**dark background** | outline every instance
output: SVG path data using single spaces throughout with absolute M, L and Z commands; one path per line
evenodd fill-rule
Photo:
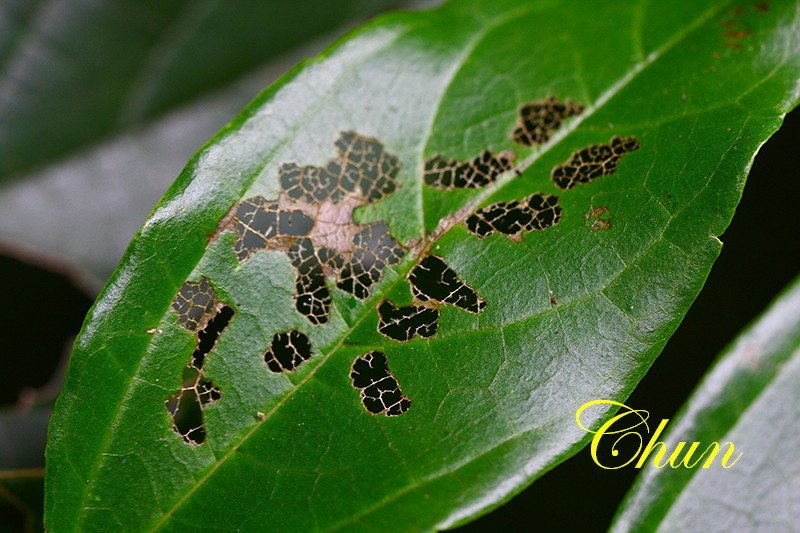
M 706 285 L 673 338 L 628 401 L 631 406 L 649 410 L 653 420 L 673 417 L 715 357 L 796 275 L 800 219 L 796 205 L 799 196 L 798 147 L 800 140 L 800 109 L 790 114 L 781 130 L 764 146 L 756 159 L 740 205 L 729 229 L 722 236 L 724 247 Z M 27 260 L 16 251 L 0 250 L 0 280 L 3 297 L 0 318 L 3 328 L 3 356 L 0 360 L 0 372 L 4 385 L 0 390 L 0 405 L 18 409 L 51 401 L 70 343 L 90 305 L 93 297 L 70 281 L 68 273 Z M 585 449 L 537 481 L 509 503 L 462 529 L 462 531 L 515 530 L 601 531 L 606 528 L 637 472 L 633 467 L 615 471 L 599 470 Z M 24 520 L 13 508 L 0 506 L 0 531 L 21 529 Z M 32 442 L 27 467 L 42 466 L 41 442 Z

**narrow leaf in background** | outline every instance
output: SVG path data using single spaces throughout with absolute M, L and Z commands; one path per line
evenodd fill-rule
M 800 425 L 800 323 L 800 279 L 796 279 L 755 324 L 749 327 L 720 357 L 670 425 L 669 432 L 661 439 L 671 451 L 678 441 L 703 443 L 699 451 L 710 442 L 733 442 L 741 458 L 729 471 L 717 467 L 708 469 L 644 469 L 619 510 L 611 530 L 616 532 L 701 529 L 710 531 L 753 530 L 792 530 L 800 518 L 797 496 L 800 492 L 800 474 L 794 461 L 788 460 L 800 447 L 800 437 L 796 430 Z

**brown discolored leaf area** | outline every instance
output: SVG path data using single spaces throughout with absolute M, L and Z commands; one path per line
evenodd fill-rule
M 612 221 L 608 218 L 609 212 L 609 208 L 606 206 L 596 206 L 598 207 L 593 207 L 584 215 L 584 219 L 588 221 L 592 230 L 607 230 L 612 228 Z

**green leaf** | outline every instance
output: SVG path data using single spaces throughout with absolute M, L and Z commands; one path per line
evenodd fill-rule
M 798 99 L 798 16 L 795 4 L 663 2 L 587 3 L 466 0 L 426 13 L 392 15 L 370 24 L 272 86 L 194 157 L 144 225 L 83 326 L 51 427 L 48 449 L 46 519 L 49 530 L 312 529 L 428 529 L 454 526 L 496 505 L 581 448 L 587 437 L 574 423 L 575 410 L 589 399 L 625 399 L 674 331 L 709 272 L 755 153 Z M 573 163 L 572 158 L 604 159 L 602 170 Z M 368 277 L 352 278 L 360 266 L 382 264 Z M 529 127 L 515 135 L 520 110 L 528 111 Z M 517 228 L 492 215 L 498 210 L 517 217 Z M 572 183 L 573 166 L 586 182 Z
M 49 260 L 68 258 L 96 277 L 98 290 L 117 265 L 131 237 L 191 154 L 263 88 L 295 62 L 321 50 L 320 36 L 401 3 L 395 0 L 312 0 L 303 2 L 150 0 L 133 4 L 117 0 L 90 3 L 71 0 L 44 2 L 9 0 L 0 13 L 0 243 L 30 247 Z
M 800 278 L 797 278 L 757 321 L 747 328 L 723 353 L 670 425 L 668 433 L 661 440 L 673 451 L 677 441 L 700 442 L 700 451 L 713 442 L 732 442 L 736 449 L 730 461 L 743 454 L 728 471 L 717 464 L 707 469 L 646 468 L 642 471 L 618 512 L 612 527 L 613 531 L 735 530 L 740 531 L 756 530 L 793 529 L 800 518 L 800 511 L 794 503 L 800 490 L 800 479 L 796 465 L 788 459 L 800 448 L 800 437 L 795 430 L 800 422 L 797 406 L 800 402 Z

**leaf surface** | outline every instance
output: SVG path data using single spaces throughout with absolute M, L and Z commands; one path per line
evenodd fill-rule
M 720 467 L 719 459 L 708 469 L 663 468 L 643 470 L 619 510 L 612 527 L 613 531 L 734 530 L 738 531 L 792 529 L 800 518 L 796 495 L 800 492 L 800 473 L 795 463 L 785 460 L 800 448 L 800 438 L 795 430 L 800 423 L 798 410 L 800 385 L 800 280 L 795 280 L 758 320 L 744 331 L 723 353 L 670 425 L 668 434 L 661 440 L 673 451 L 677 442 L 700 442 L 700 453 L 712 442 L 732 442 L 736 448 L 730 463 L 741 453 L 741 457 L 727 470 Z
M 653 361 L 697 294 L 720 248 L 719 236 L 731 218 L 753 156 L 798 99 L 798 15 L 796 5 L 784 1 L 763 9 L 732 2 L 688 2 L 596 4 L 472 0 L 454 2 L 432 12 L 387 16 L 365 27 L 265 91 L 194 157 L 137 235 L 84 325 L 51 427 L 48 455 L 46 518 L 50 530 L 99 529 L 175 530 L 211 527 L 246 530 L 428 529 L 454 526 L 498 504 L 580 448 L 587 438 L 573 423 L 575 410 L 589 399 L 626 397 Z

